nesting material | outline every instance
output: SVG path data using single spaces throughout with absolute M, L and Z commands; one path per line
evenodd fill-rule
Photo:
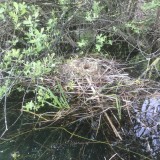
M 61 74 L 60 78 L 65 86 L 66 90 L 67 89 L 71 88 L 71 84 L 73 84 L 72 88 L 77 90 L 82 93 L 89 94 L 100 94 L 105 85 L 111 85 L 116 85 L 117 81 L 119 84 L 122 83 L 129 82 L 129 79 L 128 74 L 124 73 L 122 69 L 119 68 L 119 64 L 112 60 L 105 60 L 90 58 L 80 58 L 82 59 L 77 59 L 71 60 L 66 64 L 62 65 L 62 68 L 60 72 Z
M 67 98 L 70 105 L 71 109 L 66 111 L 66 114 L 70 116 L 73 122 L 84 119 L 89 119 L 96 122 L 98 118 L 96 130 L 97 134 L 103 120 L 106 124 L 106 125 L 110 127 L 115 136 L 122 140 L 117 128 L 120 128 L 121 110 L 124 105 L 128 105 L 130 101 L 125 102 L 129 94 L 130 93 L 123 93 L 124 87 L 129 88 L 135 83 L 129 77 L 127 73 L 125 73 L 118 63 L 113 60 L 101 59 L 84 57 L 84 58 L 73 59 L 68 61 L 67 63 L 60 66 L 59 74 L 59 80 L 60 80 Z M 124 95 L 124 98 L 120 97 Z
M 122 123 L 127 120 L 127 123 L 129 123 L 130 117 L 130 110 L 134 101 L 140 102 L 145 98 L 147 94 L 152 94 L 156 89 L 157 84 L 155 82 L 153 83 L 147 80 L 137 80 L 130 78 L 128 74 L 124 72 L 121 65 L 116 62 L 112 60 L 97 58 L 92 58 L 85 57 L 83 58 L 78 58 L 69 60 L 65 64 L 61 64 L 58 69 L 58 75 L 56 75 L 56 80 L 62 87 L 68 103 L 71 109 L 63 109 L 58 112 L 51 113 L 51 115 L 43 114 L 44 117 L 51 117 L 53 123 L 62 125 L 70 125 L 76 123 L 89 123 L 90 129 L 94 134 L 95 138 L 99 132 L 103 133 L 105 138 L 110 136 L 117 138 L 122 141 L 123 131 Z M 47 78 L 47 82 L 49 81 L 53 82 L 54 77 Z M 82 128 L 78 128 L 74 131 L 79 130 Z

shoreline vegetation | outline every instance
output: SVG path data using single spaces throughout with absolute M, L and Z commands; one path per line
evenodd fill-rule
M 60 157 L 58 152 L 65 148 L 64 153 L 64 157 L 58 159 L 69 158 L 73 158 L 75 150 L 72 148 L 83 151 L 75 156 L 81 159 L 89 159 L 88 155 L 92 156 L 92 151 L 96 153 L 96 158 L 101 157 L 105 157 L 109 159 L 129 159 L 129 157 L 139 159 L 153 159 L 151 155 L 143 150 L 139 150 L 136 145 L 142 146 L 138 143 L 131 146 L 133 139 L 137 142 L 133 129 L 133 122 L 135 118 L 134 109 L 135 105 L 140 111 L 145 98 L 160 97 L 160 92 L 159 73 L 160 67 L 159 63 L 160 59 L 160 30 L 159 26 L 160 18 L 160 2 L 155 0 L 149 2 L 138 0 L 137 2 L 131 1 L 116 2 L 108 1 L 89 1 L 72 2 L 69 0 L 58 0 L 54 2 L 51 1 L 35 2 L 22 1 L 16 2 L 9 1 L 0 3 L 0 22 L 1 28 L 0 33 L 1 37 L 0 42 L 0 118 L 0 150 L 5 154 L 0 154 L 7 159 L 10 157 L 14 160 L 31 158 L 29 159 L 50 159 L 54 148 L 55 156 Z M 100 155 L 94 150 L 88 150 L 95 145 L 104 146 Z M 30 146 L 25 149 L 22 146 L 26 144 Z M 90 143 L 94 145 L 87 148 L 90 148 L 85 150 Z M 21 144 L 22 139 L 28 140 Z M 68 145 L 68 149 L 64 147 L 65 143 Z M 54 147 L 50 142 L 55 141 Z M 33 142 L 28 138 L 33 137 Z M 83 145 L 78 149 L 77 145 Z M 36 147 L 32 149 L 33 143 Z M 106 151 L 109 150 L 108 156 Z M 37 147 L 39 152 L 36 151 Z

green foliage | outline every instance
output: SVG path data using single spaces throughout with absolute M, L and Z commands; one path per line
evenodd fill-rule
M 0 9 L 0 20 L 4 20 L 5 18 L 4 14 L 5 10 L 2 6 Z
M 153 1 L 144 3 L 144 5 L 142 7 L 143 10 L 145 11 L 158 8 L 159 6 L 160 8 L 160 1 L 158 0 L 151 0 Z
M 7 74 L 4 77 L 2 86 L 0 88 L 0 99 L 3 99 L 4 94 L 8 95 L 8 90 L 12 92 L 12 87 L 21 84 L 26 79 L 30 79 L 31 83 L 35 83 L 36 79 L 43 79 L 43 76 L 50 74 L 55 70 L 56 65 L 58 62 L 52 50 L 50 50 L 50 32 L 54 30 L 54 24 L 56 24 L 56 18 L 54 18 L 54 14 L 52 11 L 52 15 L 48 22 L 42 27 L 40 23 L 40 18 L 41 14 L 39 6 L 25 3 L 11 2 L 9 3 L 4 3 L 0 5 L 0 11 L 1 15 L 0 17 L 3 21 L 8 23 L 14 34 L 12 38 L 8 39 L 5 43 L 9 44 L 10 47 L 4 50 L 3 49 L 3 54 L 0 61 L 0 67 L 2 71 Z M 32 100 L 25 105 L 26 110 L 38 110 L 40 106 L 37 102 Z M 26 86 L 20 88 L 16 87 L 18 91 L 24 91 Z M 12 82 L 7 80 L 11 78 Z M 50 96 L 46 98 L 51 98 Z M 38 57 L 43 56 L 40 58 Z
M 82 39 L 78 42 L 77 43 L 80 48 L 83 48 L 87 46 L 88 44 L 88 40 Z
M 69 8 L 68 4 L 70 4 L 70 0 L 58 0 L 59 4 L 62 6 L 62 10 L 65 11 Z
M 41 107 L 34 105 L 36 104 L 32 101 L 28 102 L 27 102 L 25 106 L 23 106 L 23 110 L 24 109 L 27 111 L 32 111 L 32 110 L 36 111 Z
M 90 11 L 86 12 L 86 18 L 85 16 L 86 20 L 87 21 L 91 22 L 98 18 L 99 18 L 100 14 L 101 10 L 102 12 L 103 7 L 101 5 L 100 7 L 100 2 L 94 1 L 93 2 L 92 9 Z
M 43 27 L 39 27 L 39 23 L 40 23 L 39 19 L 40 13 L 40 8 L 34 5 L 29 5 L 24 2 L 22 3 L 13 2 L 8 6 L 6 2 L 4 5 L 2 5 L 0 10 L 4 12 L 2 13 L 5 14 L 5 19 L 10 19 L 10 20 L 14 26 L 13 25 L 13 30 L 18 33 L 24 35 L 20 37 L 17 35 L 16 35 L 13 37 L 15 38 L 10 41 L 8 41 L 10 45 L 15 46 L 19 43 L 24 42 L 22 43 L 26 45 L 23 50 L 22 52 L 24 52 L 22 54 L 28 57 L 34 55 L 34 57 L 35 57 L 41 53 L 44 49 L 48 49 L 49 45 L 48 41 L 48 36 L 45 32 L 45 28 Z
M 0 86 L 0 99 L 1 101 L 3 97 L 6 92 L 7 88 L 7 86 L 3 85 L 4 86 Z
M 11 157 L 14 159 L 12 160 L 16 160 L 20 159 L 20 155 L 19 152 L 13 152 L 11 155 Z
M 52 33 L 53 32 L 55 31 L 57 23 L 58 23 L 58 17 L 57 19 L 56 15 L 54 11 L 51 12 L 51 17 L 49 19 L 47 23 L 47 31 Z
M 147 34 L 147 33 L 151 28 L 151 24 L 152 26 L 154 22 L 155 23 L 156 16 L 157 10 L 160 6 L 160 2 L 157 0 L 153 0 L 150 2 L 146 2 L 141 6 L 141 10 L 138 12 L 142 12 L 140 13 L 136 13 L 138 14 L 142 14 L 142 17 L 138 20 L 134 19 L 131 21 L 126 23 L 125 26 L 125 27 L 130 29 L 135 33 L 140 35 L 141 34 Z
M 140 28 L 134 23 L 136 22 L 130 22 L 126 23 L 126 28 L 130 28 L 133 32 L 139 34 L 140 32 Z
M 20 56 L 20 50 L 18 49 L 13 49 L 15 48 L 12 49 L 7 51 L 4 56 L 3 61 L 3 67 L 4 65 L 6 69 L 7 68 L 13 64 L 14 63 L 19 61 L 17 60 L 21 60 L 22 56 L 21 54 Z
M 44 106 L 44 103 L 46 103 L 56 108 L 62 109 L 69 108 L 69 105 L 66 99 L 66 97 L 62 88 L 60 84 L 58 83 L 57 87 L 57 91 L 55 92 L 57 92 L 61 95 L 58 95 L 58 96 L 53 93 L 48 87 L 48 89 L 44 87 L 40 86 L 37 87 L 39 87 L 38 92 L 38 94 L 37 99 L 39 104 L 40 102 L 41 106 Z M 52 102 L 49 102 L 50 101 Z
M 104 44 L 106 40 L 106 36 L 104 36 L 101 34 L 100 34 L 96 36 L 96 46 L 95 46 L 97 51 L 100 52 L 102 47 L 103 47 Z
M 93 30 L 86 30 L 85 32 L 80 35 L 79 40 L 77 43 L 80 49 L 81 48 L 83 50 L 85 50 L 90 47 L 93 43 L 94 41 L 95 43 L 95 39 L 96 35 Z
M 0 81 L 0 99 L 1 101 L 4 96 L 8 96 L 10 94 L 12 85 L 11 86 L 11 81 L 9 79 L 5 79 L 7 80 L 3 82 L 5 83 L 1 83 Z
M 22 107 L 27 111 L 38 111 L 40 108 L 45 106 L 45 104 L 49 104 L 48 105 L 53 107 L 55 108 L 62 109 L 66 109 L 70 108 L 65 95 L 63 90 L 60 84 L 58 84 L 57 87 L 56 93 L 57 92 L 61 95 L 58 95 L 58 96 L 53 93 L 53 91 L 52 91 L 48 88 L 46 88 L 42 86 L 38 86 L 36 90 L 36 101 L 34 102 L 31 100 L 30 102 L 26 103 L 26 105 Z
M 46 66 L 45 65 L 42 61 L 38 60 L 39 61 L 33 62 L 28 63 L 30 62 L 26 62 L 23 73 L 24 73 L 24 75 L 33 78 L 31 77 L 35 78 L 33 77 L 39 77 L 50 72 L 51 70 L 51 68 Z
M 10 69 L 7 67 L 12 67 L 16 68 L 18 72 L 16 73 L 19 73 L 19 65 L 20 67 L 20 71 L 24 73 L 24 76 L 25 75 L 29 75 L 29 73 L 34 74 L 32 72 L 38 72 L 34 75 L 37 76 L 44 73 L 44 72 L 48 73 L 52 69 L 51 64 L 51 62 L 53 67 L 54 61 L 53 54 L 49 57 L 48 53 L 45 59 L 46 60 L 37 60 L 35 61 L 42 52 L 49 49 L 50 44 L 48 40 L 50 35 L 46 32 L 44 27 L 40 27 L 39 24 L 40 8 L 36 6 L 32 5 L 29 5 L 25 3 L 20 3 L 14 2 L 9 5 L 6 3 L 2 4 L 0 9 L 2 13 L 6 16 L 4 17 L 10 19 L 13 24 L 14 24 L 13 29 L 14 30 L 20 34 L 24 35 L 20 37 L 16 34 L 14 35 L 13 39 L 8 41 L 9 45 L 12 46 L 11 49 L 6 50 L 3 56 L 1 64 L 2 69 Z M 22 47 L 17 47 L 17 44 L 22 42 L 26 46 Z M 48 31 L 52 24 L 50 19 L 50 24 L 48 24 Z M 45 66 L 48 62 L 47 68 L 45 68 Z M 42 72 L 42 67 L 44 67 L 44 68 Z M 42 63 L 45 62 L 45 64 Z M 24 72 L 23 71 L 24 68 Z
M 15 25 L 15 29 L 18 29 L 19 28 L 21 24 L 20 20 L 27 12 L 27 7 L 25 3 L 24 2 L 22 3 L 13 2 L 13 6 L 11 6 L 9 13 L 8 11 L 10 18 L 11 18 L 14 25 Z

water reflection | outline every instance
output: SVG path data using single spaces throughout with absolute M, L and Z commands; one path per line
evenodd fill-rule
M 145 159 L 149 159 L 150 155 L 149 157 L 143 149 L 142 151 L 139 141 L 132 140 L 134 136 L 129 135 L 130 126 L 129 121 L 126 112 L 122 113 L 123 114 L 121 123 L 124 130 L 126 130 L 126 134 L 120 133 L 123 137 L 122 136 L 122 141 L 115 137 L 111 128 L 107 127 L 108 123 L 102 116 L 102 121 L 99 126 L 99 122 L 97 118 L 93 119 L 91 123 L 88 121 L 91 119 L 85 119 L 77 122 L 73 124 L 69 124 L 64 128 L 71 132 L 70 134 L 60 127 L 61 123 L 57 124 L 57 128 L 55 124 L 41 123 L 41 126 L 39 126 L 39 119 L 36 117 L 31 116 L 33 115 L 23 113 L 23 114 L 17 121 L 17 118 L 20 114 L 21 105 L 17 107 L 17 102 L 13 103 L 11 98 L 7 103 L 7 107 L 8 125 L 9 129 L 3 138 L 7 139 L 0 139 L 0 160 L 13 160 L 13 155 L 19 157 L 15 160 L 64 160 L 107 160 L 113 157 L 112 159 L 117 160 L 122 159 L 127 160 L 132 159 L 136 160 Z M 0 132 L 4 132 L 4 120 L 3 118 L 0 121 Z M 3 117 L 3 107 L 0 107 L 0 113 L 1 117 Z M 140 119 L 140 113 L 138 117 L 138 112 L 137 112 L 137 119 Z M 99 132 L 97 132 L 97 126 L 100 127 Z M 159 143 L 156 139 L 154 143 Z M 14 125 L 11 124 L 16 121 Z M 39 127 L 41 128 L 34 130 Z M 74 134 L 77 135 L 79 136 L 74 136 Z
M 43 160 L 75 160 L 94 160 L 101 159 L 99 160 L 108 159 L 115 154 L 114 152 L 109 145 L 105 144 L 95 143 L 91 141 L 83 140 L 75 137 L 71 138 L 71 135 L 63 131 L 55 129 L 47 129 L 45 130 L 39 131 L 34 133 L 34 132 L 31 133 L 20 137 L 13 142 L 8 142 L 4 144 L 6 145 L 0 145 L 0 150 L 3 150 L 3 153 L 0 153 L 0 159 L 8 160 L 12 160 L 12 156 L 15 152 L 19 154 L 19 159 L 28 160 L 36 160 L 34 159 Z
M 115 160 L 123 159 L 125 160 L 132 159 L 137 160 L 142 159 L 146 159 L 142 156 L 146 154 L 143 153 L 135 142 L 131 144 L 131 139 L 127 139 L 122 142 L 110 141 L 112 140 L 106 141 L 103 133 L 97 134 L 96 140 L 89 139 L 85 139 L 71 135 L 63 130 L 56 128 L 49 127 L 44 129 L 35 131 L 29 131 L 28 133 L 20 135 L 16 138 L 10 141 L 3 141 L 0 145 L 0 150 L 4 152 L 0 154 L 0 159 L 9 160 L 13 159 L 12 155 L 16 153 L 20 156 L 16 160 L 44 160 L 64 160 L 62 159 L 69 160 L 106 160 L 110 159 L 114 155 Z M 76 133 L 77 134 L 81 133 L 82 136 L 87 137 L 92 137 L 83 127 L 82 130 Z M 75 126 L 67 128 L 73 133 L 72 127 L 75 128 Z M 130 150 L 133 151 L 134 152 L 130 152 Z
M 146 150 L 154 157 L 156 157 L 159 153 L 160 155 L 160 97 L 152 97 L 154 98 L 149 98 L 145 99 L 145 100 L 140 111 L 138 108 L 138 106 L 135 106 L 134 111 L 135 109 L 136 117 L 136 122 L 134 127 L 134 131 L 136 135 L 136 137 L 140 138 L 144 142 Z

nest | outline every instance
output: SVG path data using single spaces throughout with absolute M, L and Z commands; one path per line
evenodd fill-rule
M 107 84 L 111 84 L 117 80 L 123 79 L 123 80 L 127 78 L 128 74 L 124 74 L 122 73 L 122 69 L 117 69 L 118 65 L 115 61 L 103 60 L 91 58 L 84 58 L 80 59 L 77 59 L 69 61 L 67 64 L 62 65 L 61 73 L 62 77 L 60 78 L 65 79 L 64 83 L 68 82 L 73 81 L 78 84 L 87 83 L 88 86 L 94 86 L 95 89 L 100 87 L 107 83 Z
M 69 126 L 77 124 L 80 125 L 75 127 L 74 133 L 78 135 L 79 130 L 84 130 L 81 132 L 94 133 L 94 139 L 99 135 L 104 135 L 104 137 L 110 137 L 122 140 L 123 135 L 125 134 L 123 131 L 123 127 L 125 123 L 129 124 L 131 117 L 131 111 L 133 104 L 139 104 L 140 108 L 144 100 L 147 95 L 151 95 L 153 93 L 157 90 L 157 83 L 146 80 L 137 80 L 130 78 L 128 74 L 124 70 L 121 65 L 113 60 L 103 59 L 97 58 L 93 58 L 83 57 L 85 58 L 80 58 L 68 60 L 65 64 L 61 64 L 58 68 L 58 74 L 54 76 L 49 76 L 43 79 L 46 87 L 53 86 L 49 88 L 54 90 L 57 81 L 61 85 L 67 102 L 70 107 L 69 109 L 63 109 L 56 111 L 43 113 L 43 120 L 48 121 L 57 126 Z M 58 90 L 55 94 L 59 97 L 62 97 Z M 82 124 L 84 124 L 85 128 L 81 127 Z M 142 102 L 140 105 L 140 101 Z
M 112 60 L 105 60 L 90 58 L 80 58 L 82 59 L 77 59 L 69 61 L 68 63 L 61 66 L 61 70 L 60 71 L 61 75 L 60 76 L 61 83 L 67 94 L 71 95 L 71 98 L 76 97 L 80 100 L 80 104 L 79 105 L 93 104 L 96 106 L 102 105 L 102 104 L 106 103 L 106 99 L 112 99 L 112 96 L 117 96 L 114 94 L 117 94 L 120 88 L 124 87 L 125 86 L 130 86 L 136 83 L 130 79 L 127 73 L 125 73 L 118 63 Z
M 132 106 L 137 105 L 141 107 L 147 95 L 147 98 L 156 91 L 160 88 L 160 84 L 146 80 L 136 80 L 129 77 L 122 67 L 122 65 L 113 60 L 104 59 L 98 58 L 93 58 L 83 57 L 85 58 L 80 58 L 68 60 L 67 62 L 58 66 L 57 70 L 58 70 L 57 74 L 49 75 L 43 78 L 43 80 L 37 79 L 38 86 L 44 86 L 45 89 L 50 89 L 54 95 L 58 98 L 62 98 L 62 92 L 68 104 L 69 108 L 57 108 L 50 103 L 53 103 L 53 99 L 46 99 L 45 106 L 40 108 L 37 112 L 26 112 L 31 114 L 29 119 L 37 117 L 36 126 L 40 127 L 53 126 L 59 128 L 67 128 L 74 135 L 80 135 L 77 137 L 89 137 L 89 139 L 95 139 L 107 142 L 109 141 L 114 142 L 112 141 L 122 140 L 125 135 L 128 135 L 128 130 L 125 132 L 125 125 L 129 125 L 132 119 L 131 115 Z M 27 80 L 22 83 L 26 86 L 27 90 L 29 81 L 32 91 L 35 86 L 35 82 Z M 58 89 L 58 85 L 62 88 L 60 93 Z M 38 96 L 32 94 L 25 97 Z M 34 101 L 35 99 L 38 97 L 34 97 Z M 18 96 L 15 94 L 16 98 Z
M 66 110 L 62 110 L 54 114 L 54 118 L 51 120 L 55 122 L 59 121 L 62 124 L 69 125 L 76 122 L 88 122 L 91 130 L 96 130 L 96 135 L 97 135 L 102 125 L 105 126 L 106 130 L 108 134 L 117 137 L 122 140 L 119 129 L 121 128 L 122 113 L 122 109 L 128 112 L 128 109 L 131 104 L 130 101 L 131 98 L 137 94 L 132 91 L 136 85 L 134 80 L 129 77 L 127 73 L 125 73 L 120 64 L 112 60 L 93 58 L 83 57 L 85 58 L 80 58 L 69 60 L 66 64 L 62 64 L 59 68 L 59 75 L 57 76 L 64 90 L 65 95 L 71 109 Z

